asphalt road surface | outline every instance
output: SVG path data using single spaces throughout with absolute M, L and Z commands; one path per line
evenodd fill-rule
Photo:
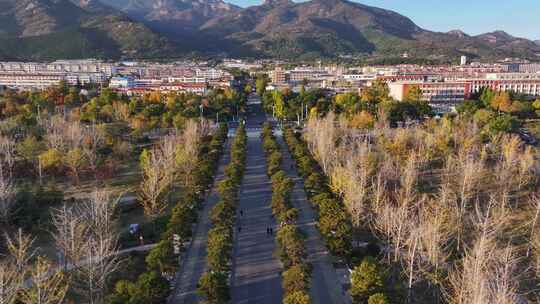
M 246 125 L 248 135 L 246 169 L 241 189 L 237 220 L 237 226 L 233 256 L 233 269 L 231 281 L 231 288 L 232 304 L 278 304 L 282 302 L 283 294 L 281 283 L 281 263 L 274 257 L 276 225 L 272 215 L 270 203 L 272 194 L 270 181 L 266 174 L 266 161 L 260 137 L 260 129 L 265 118 L 261 108 L 257 103 L 251 103 L 249 112 L 246 118 Z M 273 235 L 267 234 L 267 228 L 273 228 Z

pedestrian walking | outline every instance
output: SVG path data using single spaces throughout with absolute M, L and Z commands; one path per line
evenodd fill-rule
M 243 216 L 243 210 L 240 210 L 240 215 Z
M 270 234 L 271 235 L 273 235 L 273 228 L 269 228 Z
M 241 232 L 242 228 L 240 224 L 238 227 L 238 232 Z

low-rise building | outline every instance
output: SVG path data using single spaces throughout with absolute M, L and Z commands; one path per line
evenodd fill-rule
M 206 94 L 208 90 L 208 86 L 204 83 L 166 83 L 161 85 L 160 84 L 159 90 L 164 93 L 174 92 L 185 93 L 191 93 L 199 95 L 204 95 Z
M 109 83 L 109 87 L 112 88 L 132 88 L 135 86 L 135 82 L 133 78 L 131 77 L 112 77 Z
M 388 84 L 390 96 L 399 101 L 403 101 L 406 97 L 407 94 L 412 87 L 418 87 L 422 92 L 423 100 L 428 102 L 433 105 L 436 104 L 456 104 L 470 98 L 471 91 L 469 82 L 464 81 L 462 82 L 394 82 Z
M 66 79 L 65 75 L 56 73 L 31 73 L 33 74 L 25 73 L 0 73 L 0 86 L 4 86 L 8 88 L 23 90 L 40 89 L 44 89 L 51 86 L 58 85 L 61 81 L 65 81 Z

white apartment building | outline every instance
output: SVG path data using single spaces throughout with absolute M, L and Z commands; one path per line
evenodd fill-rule
M 87 60 L 61 60 L 50 63 L 46 65 L 48 71 L 80 73 L 102 73 L 109 77 L 113 76 L 116 72 L 116 67 L 114 64 L 101 61 L 93 59 Z
M 225 76 L 229 76 L 229 74 L 222 70 L 218 69 L 211 68 L 209 69 L 199 69 L 199 68 L 195 70 L 195 72 L 196 76 L 200 78 L 211 79 L 217 79 L 221 78 Z
M 87 60 L 62 60 L 49 63 L 29 62 L 0 62 L 0 71 L 11 72 L 16 72 L 37 73 L 39 72 L 46 73 L 101 73 L 108 77 L 110 77 L 116 73 L 116 67 L 113 63 L 108 63 L 92 59 Z
M 342 75 L 342 77 L 344 80 L 351 81 L 372 81 L 376 79 L 377 77 L 377 75 L 373 74 L 344 74 L 346 75 Z
M 35 73 L 31 74 L 25 73 L 18 74 L 8 73 L 0 73 L 0 86 L 3 86 L 14 89 L 28 90 L 35 89 L 44 89 L 51 86 L 58 85 L 61 81 L 66 80 L 65 75 L 60 74 L 48 73 L 50 74 L 42 73 Z
M 206 78 L 202 77 L 168 77 L 167 81 L 170 83 L 206 83 Z
M 534 97 L 540 97 L 540 74 L 532 73 L 495 73 L 491 74 L 487 74 L 485 78 L 473 79 L 468 80 L 471 84 L 471 92 L 479 92 L 482 88 L 487 87 L 497 91 L 509 91 Z
M 305 80 L 320 80 L 324 77 L 329 75 L 328 72 L 322 69 L 316 69 L 307 67 L 298 67 L 288 72 L 289 76 L 289 80 L 293 82 L 299 82 Z
M 490 73 L 486 74 L 485 79 L 490 80 L 540 80 L 540 73 Z

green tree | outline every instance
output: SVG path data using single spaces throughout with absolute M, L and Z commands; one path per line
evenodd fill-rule
M 275 116 L 279 119 L 282 119 L 286 117 L 285 108 L 285 104 L 283 95 L 279 90 L 275 90 L 272 95 L 273 99 L 274 111 Z
M 535 100 L 532 104 L 533 107 L 537 116 L 540 117 L 540 99 L 536 99 L 538 100 Z
M 372 295 L 371 295 L 368 300 L 368 304 L 388 304 L 390 303 L 388 299 L 385 294 L 381 293 L 377 293 Z
M 481 93 L 479 99 L 484 105 L 484 107 L 490 107 L 491 105 L 491 103 L 495 95 L 495 93 L 491 88 L 487 87 L 481 89 Z
M 345 113 L 350 116 L 351 115 L 359 111 L 360 107 L 360 99 L 358 95 L 353 93 L 342 93 L 344 94 L 339 94 L 335 96 L 335 105 L 337 112 L 341 113 Z
M 283 300 L 283 304 L 310 304 L 311 300 L 308 294 L 304 291 L 297 291 L 290 294 L 286 295 L 284 299 Z
M 299 291 L 309 291 L 309 275 L 305 266 L 303 265 L 294 265 L 288 269 L 284 273 L 283 271 L 282 280 L 283 289 L 287 295 L 288 294 L 293 293 Z
M 411 85 L 407 90 L 403 99 L 405 101 L 413 103 L 417 103 L 423 100 L 423 93 L 421 89 L 418 85 Z
M 505 113 L 504 115 L 500 115 L 491 120 L 485 127 L 485 130 L 494 135 L 501 132 L 511 132 L 516 130 L 519 126 L 519 121 L 514 117 Z
M 306 255 L 305 246 L 304 247 L 303 237 L 298 229 L 295 225 L 286 225 L 279 230 L 276 238 L 279 245 L 279 255 L 282 262 L 286 268 L 291 267 L 294 265 L 302 265 L 305 259 Z
M 32 136 L 27 136 L 23 141 L 17 144 L 17 150 L 24 160 L 31 162 L 36 159 L 38 155 L 43 149 L 43 145 L 35 138 L 37 137 L 30 135 Z
M 361 98 L 362 102 L 373 103 L 377 104 L 383 102 L 388 102 L 392 100 L 389 94 L 389 89 L 386 83 L 381 80 L 377 80 L 369 87 L 363 88 Z
M 124 280 L 118 281 L 115 286 L 114 292 L 107 298 L 106 303 L 111 304 L 159 304 L 164 303 L 169 293 L 169 282 L 158 273 L 155 271 L 152 271 L 141 274 L 135 283 Z
M 71 173 L 72 174 L 75 181 L 75 184 L 79 185 L 79 171 L 81 167 L 85 164 L 85 158 L 83 152 L 80 148 L 76 148 L 67 152 L 64 159 L 65 165 L 70 169 Z
M 507 92 L 499 92 L 492 98 L 491 103 L 491 108 L 492 108 L 500 113 L 500 112 L 511 113 L 513 112 L 513 104 L 509 93 Z
M 264 94 L 266 90 L 266 87 L 268 83 L 268 79 L 267 75 L 263 74 L 258 74 L 256 80 L 256 93 L 260 96 L 262 97 Z
M 229 229 L 224 227 L 217 227 L 210 230 L 208 234 L 208 247 L 207 260 L 209 268 L 213 271 L 224 272 L 229 270 L 228 262 L 231 257 L 232 243 L 232 239 L 231 234 Z
M 39 158 L 41 165 L 44 170 L 57 168 L 62 164 L 62 160 L 63 156 L 62 153 L 55 149 L 50 149 L 40 155 Z
M 168 240 L 162 240 L 149 252 L 145 259 L 147 265 L 151 269 L 160 273 L 174 273 L 177 266 L 177 260 L 173 252 L 173 246 L 172 241 Z
M 492 110 L 486 109 L 481 109 L 477 110 L 473 117 L 474 120 L 478 126 L 482 127 L 486 125 L 492 120 L 495 118 L 496 114 Z
M 106 303 L 109 304 L 130 304 L 134 303 L 131 300 L 132 296 L 135 292 L 135 284 L 125 280 L 121 280 L 116 283 L 114 289 L 111 295 L 107 298 Z
M 368 300 L 370 296 L 381 291 L 383 288 L 385 279 L 384 274 L 381 270 L 379 264 L 375 258 L 371 257 L 365 257 L 361 264 L 355 267 L 351 275 L 351 288 L 350 293 L 356 303 L 364 303 Z
M 205 272 L 199 281 L 198 288 L 198 293 L 206 299 L 206 303 L 211 304 L 220 304 L 227 303 L 230 299 L 229 288 L 227 282 L 228 278 L 226 273 L 218 272 Z
M 169 293 L 170 289 L 169 282 L 164 278 L 156 271 L 151 271 L 141 274 L 137 281 L 134 292 L 131 297 L 131 302 L 139 304 L 147 303 L 156 304 L 163 303 L 166 299 Z

